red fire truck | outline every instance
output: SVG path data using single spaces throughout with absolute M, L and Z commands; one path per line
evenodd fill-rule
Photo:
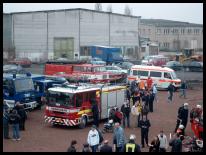
M 47 99 L 48 103 L 46 107 L 45 114 L 45 121 L 52 124 L 56 124 L 70 126 L 74 126 L 78 125 L 81 129 L 85 127 L 87 123 L 93 121 L 92 113 L 91 108 L 92 107 L 91 103 L 91 99 L 95 99 L 97 102 L 100 111 L 99 118 L 104 119 L 109 117 L 109 109 L 116 107 L 120 108 L 124 102 L 125 98 L 125 94 L 126 86 L 119 86 L 115 85 L 111 86 L 106 86 L 102 84 L 81 84 L 77 85 L 65 84 L 67 85 L 58 86 L 48 89 L 48 94 Z
M 103 65 L 97 65 L 82 63 L 73 63 L 75 62 L 69 63 L 50 62 L 45 65 L 45 72 L 44 70 L 45 75 L 53 75 L 63 77 L 67 79 L 68 79 L 69 82 L 88 82 L 95 83 L 104 82 L 102 83 L 109 82 L 119 82 L 124 81 L 125 77 L 125 75 L 123 74 L 117 74 L 106 72 L 106 71 Z

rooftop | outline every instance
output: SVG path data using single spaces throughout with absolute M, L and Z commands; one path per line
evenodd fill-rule
M 198 24 L 186 22 L 176 21 L 161 19 L 140 19 L 140 23 L 148 25 L 154 25 L 158 27 L 203 27 L 203 25 L 202 24 Z
M 5 13 L 3 14 L 5 15 L 14 14 L 29 13 L 36 13 L 40 12 L 39 13 L 41 12 L 46 13 L 51 12 L 55 12 L 70 11 L 79 11 L 77 10 L 82 11 L 87 11 L 99 13 L 103 13 L 117 15 L 128 17 L 137 18 L 141 18 L 141 16 L 126 15 L 125 14 L 115 13 L 104 11 L 100 11 L 88 9 L 82 8 L 74 8 L 72 9 L 64 9 L 52 10 L 48 10 L 34 11 L 20 12 Z

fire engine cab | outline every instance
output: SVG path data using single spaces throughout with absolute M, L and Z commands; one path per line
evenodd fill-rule
M 56 86 L 48 89 L 47 100 L 47 104 L 45 112 L 45 121 L 53 125 L 57 124 L 59 125 L 74 126 L 78 125 L 81 128 L 85 128 L 86 124 L 93 121 L 92 110 L 91 111 L 92 106 L 91 99 L 96 99 L 99 109 L 99 119 L 105 119 L 109 117 L 109 110 L 117 106 L 119 109 L 124 102 L 125 98 L 125 94 L 126 86 L 119 86 L 115 85 L 111 86 L 106 86 L 102 84 L 96 84 L 98 85 L 90 84 L 79 84 L 77 85 L 65 84 L 60 86 Z

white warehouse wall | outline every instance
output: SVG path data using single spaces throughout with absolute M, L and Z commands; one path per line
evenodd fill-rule
M 96 45 L 113 46 L 117 46 L 121 47 L 126 46 L 139 47 L 138 32 L 138 24 L 139 20 L 138 17 L 132 17 L 110 13 L 100 12 L 90 10 L 82 9 L 74 9 L 70 10 L 44 11 L 37 12 L 13 13 L 13 35 L 14 43 L 16 50 L 16 57 L 27 57 L 35 61 L 50 59 L 54 58 L 54 37 L 67 38 L 74 38 L 74 54 L 79 53 L 79 47 L 82 46 Z
M 41 13 L 36 12 L 38 13 L 25 13 L 13 14 L 13 27 L 14 45 L 16 49 L 16 57 L 27 57 L 34 61 L 38 61 L 41 58 L 45 58 L 45 55 L 47 51 L 46 43 L 47 37 L 47 22 L 46 13 L 41 12 Z
M 54 38 L 57 37 L 69 37 L 74 38 L 74 53 L 78 53 L 79 51 L 79 11 L 77 10 L 74 10 L 70 11 L 59 11 L 49 12 L 48 15 L 48 39 L 49 57 L 50 59 L 53 58 L 54 50 Z

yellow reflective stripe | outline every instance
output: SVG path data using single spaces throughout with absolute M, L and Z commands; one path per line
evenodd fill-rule
M 126 152 L 128 152 L 128 149 L 131 148 L 132 148 L 132 152 L 134 152 L 135 148 L 135 144 L 128 143 L 127 145 L 126 143 Z
M 92 112 L 92 110 L 90 109 L 85 109 L 87 110 L 82 110 L 78 112 L 78 115 L 82 115 L 80 114 Z

